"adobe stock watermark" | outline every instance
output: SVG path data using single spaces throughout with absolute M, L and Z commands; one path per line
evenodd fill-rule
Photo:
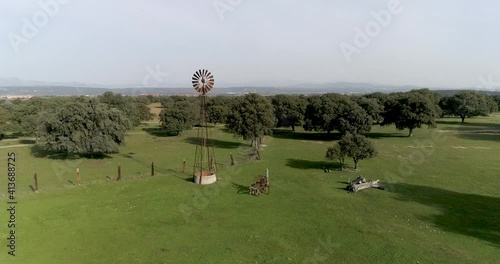
M 324 262 L 334 253 L 334 249 L 340 247 L 340 243 L 334 243 L 333 244 L 331 235 L 327 235 L 329 236 L 324 239 L 317 239 L 318 245 L 315 249 L 313 255 L 305 259 L 304 259 L 302 263 L 306 264 L 323 263 L 333 263 L 332 261 Z
M 434 129 L 431 134 L 431 138 L 423 140 L 413 140 L 414 145 L 410 146 L 415 149 L 406 157 L 399 157 L 400 162 L 397 168 L 397 174 L 387 171 L 384 173 L 385 181 L 392 184 L 397 183 L 399 179 L 406 178 L 411 176 L 415 174 L 417 166 L 422 166 L 435 152 L 436 146 L 445 142 L 448 138 L 445 132 Z
M 479 89 L 484 89 L 491 90 L 500 89 L 500 82 L 497 82 L 493 81 L 493 75 L 491 74 L 490 73 L 486 79 L 484 76 L 480 76 L 478 77 L 479 83 L 479 85 L 475 87 Z
M 206 185 L 201 188 L 199 186 L 193 187 L 193 198 L 191 202 L 187 204 L 185 203 L 179 204 L 178 208 L 187 224 L 196 220 L 196 215 L 209 207 L 210 203 L 219 195 L 222 190 L 226 190 L 228 186 L 236 187 L 234 191 L 238 192 L 243 190 L 236 190 L 243 186 L 239 186 L 231 181 L 233 177 L 239 175 L 242 171 L 240 164 L 253 161 L 250 157 L 253 149 L 241 144 L 234 153 L 237 157 L 244 158 L 240 161 L 236 161 L 236 165 L 231 165 L 230 161 L 223 164 L 218 171 L 218 177 L 220 177 L 217 183 Z M 270 181 L 273 187 L 274 188 L 279 187 L 273 181 L 273 173 L 271 170 L 270 175 Z M 265 137 L 266 142 L 270 144 L 273 140 L 273 137 Z M 222 159 L 218 156 L 218 160 Z
M 221 21 L 224 21 L 225 17 L 225 14 L 229 12 L 230 13 L 234 11 L 237 7 L 241 5 L 244 0 L 214 0 L 213 2 L 213 6 L 218 16 Z
M 160 85 L 165 83 L 170 73 L 161 71 L 160 66 L 161 65 L 157 64 L 155 69 L 148 65 L 146 68 L 147 73 L 143 78 L 142 83 L 143 87 L 159 87 Z
M 21 30 L 20 34 L 18 34 L 10 31 L 7 35 L 10 44 L 16 54 L 20 52 L 21 45 L 25 45 L 29 43 L 30 40 L 36 37 L 42 28 L 46 27 L 49 23 L 50 19 L 58 15 L 61 9 L 61 7 L 69 3 L 72 0 L 42 0 L 38 2 L 40 9 L 33 14 L 31 18 L 23 17 L 22 19 L 23 25 L 21 26 Z
M 372 43 L 372 40 L 377 37 L 381 34 L 383 29 L 388 27 L 393 21 L 394 17 L 402 13 L 404 9 L 403 5 L 400 0 L 390 0 L 387 4 L 386 9 L 381 10 L 377 12 L 373 11 L 370 12 L 372 19 L 365 24 L 363 28 L 355 27 L 354 30 L 355 35 L 353 39 L 352 44 L 344 41 L 339 44 L 340 49 L 345 58 L 348 63 L 350 63 L 354 54 L 359 54 Z
M 221 190 L 226 188 L 230 185 L 232 177 L 241 173 L 241 168 L 238 164 L 234 165 L 230 165 L 230 162 L 226 162 L 218 171 L 218 177 L 220 177 L 222 171 L 224 176 L 219 182 L 209 185 L 203 186 L 201 189 L 197 187 L 193 188 L 193 198 L 191 204 L 184 204 L 186 203 L 179 204 L 178 208 L 182 215 L 186 223 L 194 221 L 194 217 L 197 213 L 202 211 L 209 207 L 210 201 L 214 199 L 219 195 Z M 238 156 L 246 156 L 246 148 L 243 146 L 239 146 L 236 152 Z M 219 160 L 222 157 L 218 157 Z
M 59 182 L 64 182 L 65 180 L 69 180 L 69 181 L 73 180 L 76 174 L 76 169 L 79 168 L 83 161 L 79 160 L 67 160 L 61 161 L 63 160 L 59 161 L 53 161 L 51 165 L 52 168 Z

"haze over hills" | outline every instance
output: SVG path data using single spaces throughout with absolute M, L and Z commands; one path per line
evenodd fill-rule
M 192 88 L 186 85 L 173 84 L 172 86 L 146 87 L 139 85 L 128 85 L 114 86 L 73 82 L 69 83 L 57 82 L 47 82 L 22 80 L 17 78 L 0 78 L 0 96 L 61 96 L 84 95 L 99 95 L 109 91 L 126 95 L 153 94 L 165 95 L 180 94 L 197 94 Z M 252 92 L 256 92 L 262 94 L 276 94 L 280 93 L 289 94 L 317 94 L 333 92 L 350 94 L 380 92 L 388 93 L 393 92 L 406 91 L 423 88 L 418 86 L 410 85 L 405 85 L 401 86 L 366 83 L 340 82 L 334 83 L 304 83 L 289 85 L 245 85 L 223 86 L 213 90 L 210 94 L 242 94 Z M 465 87 L 461 89 L 455 89 L 443 87 L 429 89 L 433 90 L 481 90 L 487 92 L 496 92 L 500 91 L 500 87 L 496 87 L 491 89 L 471 87 Z

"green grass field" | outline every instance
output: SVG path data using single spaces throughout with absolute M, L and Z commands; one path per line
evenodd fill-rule
M 182 136 L 168 137 L 155 133 L 155 124 L 147 124 L 132 131 L 119 153 L 96 159 L 56 160 L 31 151 L 30 146 L 11 146 L 20 144 L 19 140 L 0 141 L 1 173 L 6 176 L 7 152 L 15 152 L 17 156 L 17 246 L 15 258 L 7 255 L 7 176 L 0 178 L 0 202 L 4 208 L 0 222 L 1 242 L 0 263 L 314 263 L 497 263 L 500 258 L 500 154 L 500 114 L 485 118 L 467 119 L 463 125 L 456 119 L 441 119 L 436 129 L 417 129 L 412 138 L 405 137 L 408 131 L 398 131 L 393 127 L 376 127 L 366 135 L 373 139 L 380 153 L 376 158 L 361 161 L 359 171 L 335 171 L 324 173 L 325 168 L 336 169 L 338 165 L 324 158 L 326 149 L 338 135 L 280 131 L 265 139 L 261 161 L 251 161 L 249 143 L 235 138 L 219 127 L 214 132 L 220 181 L 210 186 L 198 186 L 190 183 L 196 130 L 185 132 Z M 371 189 L 352 194 L 345 191 L 346 182 L 361 174 L 368 179 L 380 179 L 386 186 L 386 191 Z M 267 167 L 270 171 L 271 195 L 249 196 L 246 189 Z M 32 192 L 33 172 L 38 172 L 39 193 Z M 83 185 L 74 186 L 76 168 L 80 168 Z M 118 162 L 122 168 L 123 181 L 115 182 Z M 149 176 L 151 160 L 155 162 L 157 170 L 154 177 Z M 237 164 L 229 167 L 229 152 L 236 156 Z M 188 172 L 182 173 L 182 159 L 187 160 Z

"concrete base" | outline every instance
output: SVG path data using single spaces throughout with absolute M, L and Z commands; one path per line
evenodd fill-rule
M 200 173 L 198 172 L 197 174 L 196 172 L 193 178 L 195 184 L 207 185 L 210 184 L 215 183 L 217 180 L 216 174 L 215 173 L 207 172 L 202 172 L 200 178 Z

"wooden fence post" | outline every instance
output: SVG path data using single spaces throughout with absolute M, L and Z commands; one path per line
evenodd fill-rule
M 183 173 L 187 172 L 186 171 L 186 161 L 187 160 L 183 159 Z
M 155 171 L 154 168 L 154 162 L 151 162 L 151 176 L 154 176 Z
M 269 170 L 270 169 L 266 168 L 266 173 L 267 183 L 268 187 L 267 185 L 268 194 L 270 194 L 270 185 L 269 174 Z
M 230 153 L 231 163 L 231 165 L 234 165 L 235 164 L 233 155 L 231 154 L 233 153 Z
M 76 168 L 76 177 L 77 185 L 80 185 L 81 183 L 80 173 L 79 168 Z
M 117 173 L 118 172 L 117 180 L 118 182 L 121 178 L 121 166 L 122 165 L 118 164 L 118 169 Z
M 38 179 L 36 171 L 34 174 L 34 189 L 37 194 L 38 192 Z

